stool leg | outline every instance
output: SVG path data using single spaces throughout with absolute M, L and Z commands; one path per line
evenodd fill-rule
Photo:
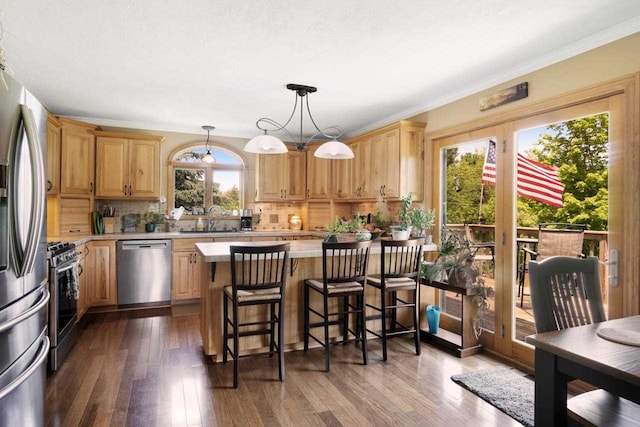
M 419 314 L 418 310 L 419 298 L 419 284 L 413 292 L 414 294 L 414 303 L 413 307 L 414 327 L 415 331 L 414 333 L 414 337 L 416 349 L 416 354 L 420 356 L 421 349 L 420 345 L 419 328 Z
M 387 324 L 386 317 L 387 319 L 386 297 L 386 293 L 383 287 L 381 290 L 381 314 L 382 329 L 381 333 L 382 337 L 383 357 L 383 361 L 387 361 Z
M 308 351 L 309 341 L 310 326 L 309 325 L 309 290 L 308 285 L 304 284 L 304 324 L 304 351 L 306 352 Z
M 278 304 L 279 308 L 278 323 L 278 347 L 279 369 L 279 375 L 280 381 L 285 381 L 284 342 L 284 305 L 282 299 Z
M 330 371 L 330 363 L 329 359 L 330 357 L 329 334 L 328 297 L 325 292 L 323 295 L 323 306 L 324 310 L 323 314 L 324 324 L 324 333 L 325 367 L 325 371 L 328 372 Z
M 225 292 L 223 295 L 224 300 L 223 309 L 224 332 L 223 335 L 223 363 L 227 363 L 228 348 L 227 350 L 228 342 L 228 336 L 229 338 L 228 329 L 228 297 Z
M 348 325 L 349 317 L 348 313 L 349 309 L 348 304 L 349 306 L 349 296 L 345 296 L 342 298 L 343 302 L 343 311 L 342 315 L 343 325 L 343 345 L 346 345 L 348 337 Z
M 366 306 L 364 289 L 360 299 L 360 313 L 359 311 L 360 322 L 362 326 L 362 344 L 363 362 L 364 366 L 368 364 L 367 336 L 366 331 L 366 326 L 365 308 Z
M 275 347 L 275 320 L 276 316 L 275 311 L 275 303 L 270 303 L 269 306 L 270 318 L 271 322 L 270 327 L 270 351 L 269 356 L 273 358 Z
M 390 329 L 395 332 L 397 329 L 397 309 L 390 309 L 391 311 L 391 325 Z M 390 293 L 390 302 L 392 306 L 398 305 L 397 304 L 397 291 L 396 293 L 395 291 Z
M 234 343 L 233 347 L 234 377 L 234 388 L 238 388 L 238 377 L 239 345 L 238 310 L 238 305 L 237 300 L 233 300 L 233 325 L 234 329 L 233 334 L 233 339 Z

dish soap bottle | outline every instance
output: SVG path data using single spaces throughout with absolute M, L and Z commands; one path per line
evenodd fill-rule
M 204 224 L 202 218 L 198 218 L 197 222 L 196 223 L 196 231 L 204 231 Z

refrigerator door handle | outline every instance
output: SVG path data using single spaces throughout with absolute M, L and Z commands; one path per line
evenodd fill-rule
M 11 393 L 16 389 L 24 382 L 31 377 L 44 362 L 48 355 L 50 346 L 49 338 L 44 335 L 40 350 L 38 354 L 31 365 L 14 380 L 10 384 L 0 391 L 0 401 L 5 397 Z
M 12 328 L 19 323 L 34 315 L 47 305 L 49 301 L 50 297 L 50 293 L 46 287 L 43 288 L 43 293 L 39 301 L 33 306 L 18 316 L 4 323 L 0 324 L 0 333 L 1 333 Z
M 21 108 L 22 117 L 29 147 L 31 168 L 35 175 L 32 181 L 32 198 L 30 223 L 29 223 L 26 246 L 24 249 L 24 258 L 19 272 L 19 276 L 23 276 L 32 272 L 36 257 L 41 236 L 44 213 L 45 199 L 44 179 L 45 173 L 40 141 L 39 140 L 34 116 L 32 110 L 23 104 Z

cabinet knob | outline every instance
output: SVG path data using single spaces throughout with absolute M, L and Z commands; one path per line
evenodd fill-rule
M 47 191 L 51 191 L 51 190 L 53 186 L 52 182 L 49 180 L 47 180 Z
M 94 189 L 94 185 L 93 182 L 90 182 L 90 193 L 93 193 Z

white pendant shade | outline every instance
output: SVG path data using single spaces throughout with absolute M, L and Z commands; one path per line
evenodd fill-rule
M 203 162 L 211 164 L 211 163 L 215 163 L 215 159 L 211 153 L 210 150 L 207 150 L 207 152 L 202 158 L 202 160 Z
M 354 158 L 354 154 L 352 150 L 345 144 L 336 140 L 332 140 L 323 144 L 315 151 L 314 156 L 316 157 L 330 159 L 349 159 Z
M 244 148 L 244 151 L 253 153 L 264 154 L 279 154 L 286 153 L 288 150 L 284 143 L 279 139 L 273 136 L 267 134 L 263 134 L 255 137 L 248 141 Z

